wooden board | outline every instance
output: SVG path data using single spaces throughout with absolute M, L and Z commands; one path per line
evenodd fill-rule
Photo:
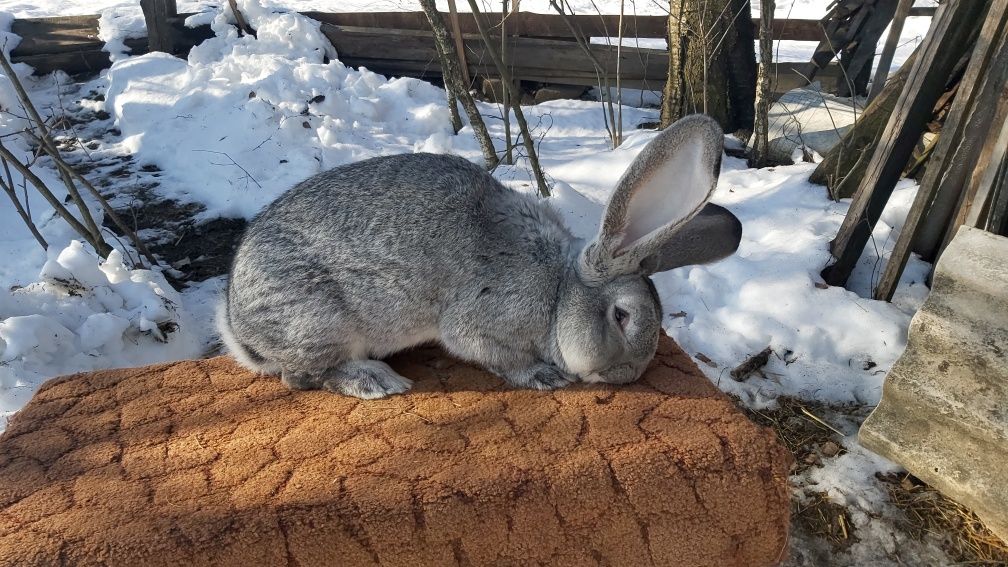
M 98 38 L 98 15 L 18 19 L 12 22 L 11 32 L 22 37 L 21 41 L 13 51 L 11 55 L 15 57 L 47 53 L 52 54 L 79 51 L 95 48 L 100 49 L 103 44 Z
M 22 41 L 13 52 L 13 56 L 22 56 L 79 51 L 102 47 L 98 37 L 98 15 L 85 15 L 48 18 L 28 18 L 15 20 L 12 25 L 12 32 L 22 37 Z M 429 30 L 425 16 L 419 12 L 404 12 L 335 13 L 317 12 L 303 12 L 308 16 L 321 22 L 341 26 L 409 30 Z M 571 32 L 560 15 L 520 12 L 508 16 L 508 28 L 510 33 L 523 36 L 561 39 L 573 39 Z M 820 41 L 823 37 L 820 23 L 816 20 L 787 19 L 774 21 L 774 38 L 783 40 Z M 662 16 L 630 16 L 625 19 L 625 36 L 665 39 L 667 17 Z M 573 16 L 576 27 L 590 37 L 614 36 L 618 23 L 618 15 L 590 16 Z M 462 33 L 473 34 L 479 33 L 471 14 L 461 13 L 457 15 Z M 486 14 L 493 26 L 500 25 L 500 14 Z M 179 14 L 180 21 L 192 14 Z M 758 29 L 758 20 L 754 20 L 754 29 Z
M 351 66 L 362 66 L 383 74 L 440 79 L 440 69 L 429 27 L 422 12 L 332 13 L 305 12 L 307 16 L 323 21 L 322 30 L 334 44 L 342 61 Z M 510 57 L 515 75 L 520 80 L 562 84 L 597 86 L 598 78 L 592 63 L 572 39 L 572 34 L 559 15 L 520 13 L 508 17 L 508 31 L 519 36 Z M 108 54 L 102 51 L 103 43 L 97 39 L 97 15 L 15 20 L 13 31 L 26 38 L 12 53 L 12 60 L 32 65 L 40 75 L 60 69 L 70 73 L 93 72 L 109 66 Z M 624 47 L 619 64 L 625 88 L 660 90 L 666 79 L 667 51 Z M 472 15 L 463 13 L 459 18 L 470 73 L 496 77 L 496 71 L 478 35 Z M 664 37 L 666 17 L 658 16 L 629 17 L 625 24 L 626 33 L 641 37 Z M 181 53 L 213 34 L 208 26 L 184 28 L 182 23 L 189 14 L 181 14 L 171 21 L 179 36 L 176 52 Z M 821 33 L 818 22 L 810 20 L 780 20 L 775 23 L 775 36 L 792 39 Z M 618 16 L 575 16 L 575 23 L 589 36 L 606 36 L 614 32 Z M 797 63 L 776 64 L 776 94 L 805 85 L 805 81 L 796 71 Z M 608 70 L 616 72 L 616 49 L 603 45 L 593 45 L 592 50 Z M 831 66 L 819 74 L 825 90 L 832 91 L 840 74 L 837 66 Z M 126 40 L 134 55 L 147 52 L 147 38 Z M 499 23 L 500 15 L 489 15 Z
M 303 14 L 322 22 L 341 26 L 412 30 L 428 30 L 429 26 L 422 12 L 327 13 L 310 11 Z M 508 33 L 531 37 L 572 39 L 573 35 L 561 16 L 554 14 L 540 14 L 527 12 L 509 14 L 507 21 Z M 774 20 L 774 39 L 806 41 L 819 41 L 823 36 L 819 20 L 791 19 Z M 667 16 L 625 16 L 624 21 L 624 36 L 631 37 L 665 39 Z M 615 37 L 619 19 L 618 15 L 576 15 L 571 17 L 576 28 L 589 37 Z M 471 13 L 458 13 L 461 31 L 466 34 L 477 34 L 478 30 Z M 492 28 L 499 27 L 501 19 L 500 14 L 484 14 Z M 753 19 L 753 26 L 758 32 L 758 19 Z

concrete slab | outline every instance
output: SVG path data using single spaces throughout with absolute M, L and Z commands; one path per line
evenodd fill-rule
M 864 423 L 859 434 L 862 445 L 898 463 L 929 484 L 975 511 L 996 535 L 1008 541 L 1008 401 L 1008 238 L 963 226 L 943 254 L 937 266 L 930 295 L 911 323 L 907 348 L 886 378 L 880 404 Z

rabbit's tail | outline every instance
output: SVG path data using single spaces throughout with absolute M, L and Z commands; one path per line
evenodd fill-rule
M 238 340 L 234 335 L 230 322 L 226 296 L 218 305 L 216 311 L 216 325 L 221 339 L 226 349 L 242 366 L 261 374 L 279 374 L 279 368 L 275 365 L 261 356 L 252 349 Z

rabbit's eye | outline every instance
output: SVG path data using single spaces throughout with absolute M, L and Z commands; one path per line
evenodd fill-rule
M 614 318 L 617 323 L 624 332 L 629 322 L 629 314 L 624 310 L 618 307 L 614 307 Z

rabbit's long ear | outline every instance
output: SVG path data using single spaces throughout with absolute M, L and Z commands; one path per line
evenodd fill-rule
M 704 207 L 716 187 L 723 147 L 723 132 L 717 122 L 704 115 L 692 115 L 684 118 L 666 128 L 643 149 L 621 178 L 604 212 L 599 234 L 582 251 L 579 264 L 580 277 L 588 284 L 597 284 L 621 275 L 652 271 L 654 261 L 645 262 L 649 257 L 659 254 L 663 245 Z

